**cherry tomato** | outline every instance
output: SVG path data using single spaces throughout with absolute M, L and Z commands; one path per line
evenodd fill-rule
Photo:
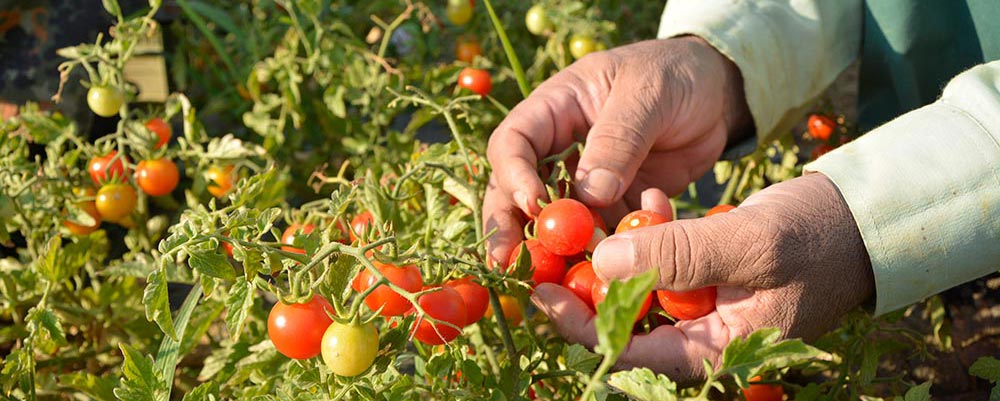
M 616 233 L 621 233 L 635 229 L 670 222 L 670 218 L 653 211 L 643 210 L 637 210 L 630 213 L 623 217 L 616 228 Z
M 473 13 L 473 2 L 464 0 L 449 0 L 445 10 L 446 16 L 451 23 L 455 25 L 465 25 L 472 19 Z
M 706 287 L 698 289 L 684 292 L 679 292 L 664 290 L 660 290 L 656 291 L 657 298 L 662 308 L 671 316 L 680 320 L 692 320 L 706 315 L 715 310 L 716 292 L 716 287 Z
M 609 232 L 606 224 L 604 220 L 596 210 L 590 209 L 591 215 L 594 221 L 595 227 L 600 229 L 607 233 Z
M 141 161 L 137 167 L 137 175 L 136 182 L 141 189 L 146 193 L 153 196 L 160 196 L 169 194 L 175 189 L 179 181 L 179 174 L 178 169 L 175 163 L 168 159 L 163 158 Z
M 357 241 L 358 235 L 364 235 L 368 228 L 374 221 L 373 215 L 369 211 L 365 211 L 355 216 L 351 223 L 351 230 L 349 234 L 351 242 Z
M 468 63 L 472 63 L 474 59 L 482 54 L 482 50 L 479 43 L 473 38 L 460 38 L 456 44 L 456 58 L 461 61 Z
M 418 305 L 432 318 L 461 328 L 467 320 L 467 314 L 465 302 L 459 292 L 449 287 L 439 287 L 440 290 L 421 295 L 418 299 Z M 448 343 L 462 333 L 460 329 L 443 324 L 435 324 L 420 316 L 415 323 L 414 330 L 414 338 L 426 344 L 433 345 Z
M 706 212 L 705 217 L 708 217 L 714 215 L 728 212 L 736 208 L 735 206 L 726 204 L 718 205 L 710 209 Z
M 221 198 L 228 194 L 231 191 L 234 184 L 234 179 L 233 174 L 234 166 L 228 166 L 224 167 L 212 166 L 206 171 L 206 177 L 208 181 L 208 185 L 207 189 L 211 194 L 217 198 Z
M 598 279 L 592 288 L 591 296 L 596 311 L 596 306 L 603 302 L 607 295 L 609 288 L 609 284 Z M 646 297 L 638 314 L 635 318 L 635 322 L 637 322 L 643 318 L 647 314 L 652 303 L 652 292 Z
M 168 143 L 172 135 L 172 128 L 165 121 L 159 118 L 152 118 L 146 122 L 145 127 L 157 135 L 158 141 L 154 148 L 158 149 Z
M 230 243 L 222 240 L 221 245 L 224 250 L 229 257 L 233 257 L 233 245 Z
M 511 325 L 516 326 L 520 325 L 523 320 L 523 316 L 520 305 L 517 299 L 511 295 L 501 294 L 498 298 L 505 318 Z M 494 314 L 492 307 L 490 304 L 485 316 L 487 318 L 493 318 Z
M 525 23 L 529 32 L 535 35 L 541 35 L 552 29 L 552 24 L 543 5 L 535 5 L 529 9 L 525 17 Z
M 71 220 L 66 220 L 62 223 L 73 235 L 89 235 L 98 229 L 101 223 L 101 216 L 96 206 L 95 200 L 77 202 L 75 205 L 93 218 L 95 221 L 93 225 L 86 225 L 80 224 Z M 87 187 L 88 188 L 74 188 L 73 193 L 79 197 L 95 197 L 95 189 Z
M 538 239 L 530 239 L 524 242 L 530 255 L 532 272 L 532 280 L 535 286 L 542 283 L 561 283 L 566 272 L 566 263 L 564 257 L 553 253 L 546 248 Z M 509 258 L 511 262 L 516 261 L 520 254 L 521 247 L 517 246 L 513 250 Z
M 293 247 L 295 236 L 298 234 L 307 235 L 314 231 L 316 227 L 312 224 L 307 224 L 303 225 L 298 223 L 294 223 L 287 227 L 283 233 L 281 240 L 284 245 L 281 248 L 283 251 L 305 254 L 305 250 L 300 248 Z
M 136 192 L 131 186 L 124 184 L 117 184 L 113 183 L 102 186 L 97 194 L 96 201 L 96 206 L 98 211 L 103 218 L 109 221 L 116 222 L 130 215 L 136 206 L 137 200 Z
M 592 296 L 592 290 L 594 286 L 600 282 L 596 274 L 590 261 L 582 261 L 573 266 L 566 274 L 562 282 L 563 286 L 571 290 L 574 294 L 588 305 L 591 309 L 595 308 Z
M 118 114 L 125 100 L 124 94 L 119 89 L 111 87 L 93 86 L 88 91 L 87 98 L 87 102 L 92 111 L 96 114 L 103 117 L 110 117 Z
M 461 295 L 466 307 L 466 320 L 461 326 L 467 326 L 476 323 L 484 316 L 489 305 L 489 295 L 488 290 L 473 280 L 471 276 L 467 276 L 462 278 L 448 281 L 444 286 L 454 289 Z
M 579 59 L 598 50 L 599 46 L 597 42 L 592 37 L 581 35 L 574 35 L 570 41 L 570 53 L 575 59 Z
M 347 324 L 334 322 L 327 327 L 321 339 L 321 353 L 324 362 L 333 373 L 340 376 L 353 377 L 365 372 L 373 363 L 379 351 L 379 337 L 375 326 L 371 323 L 361 325 Z
M 365 304 L 373 311 L 382 308 L 380 314 L 386 317 L 401 315 L 409 310 L 413 305 L 408 300 L 387 286 L 380 285 L 364 299 Z M 376 268 L 390 282 L 408 292 L 419 292 L 423 286 L 423 280 L 419 269 L 414 265 L 399 267 L 389 264 L 373 261 Z M 365 291 L 378 281 L 377 277 L 366 270 L 361 270 L 358 287 L 361 292 Z
M 458 85 L 459 87 L 468 89 L 482 96 L 486 96 L 490 93 L 492 86 L 491 78 L 488 71 L 467 67 L 460 72 L 458 79 Z
M 570 256 L 579 253 L 585 249 L 593 236 L 595 225 L 594 220 L 589 209 L 580 202 L 569 198 L 563 198 L 555 201 L 543 208 L 536 221 L 537 236 L 546 249 L 557 255 Z
M 784 397 L 784 393 L 783 389 L 780 385 L 764 384 L 753 384 L 754 382 L 758 382 L 761 380 L 761 376 L 756 376 L 750 379 L 751 383 L 748 388 L 742 390 L 743 394 L 747 401 L 782 401 Z
M 807 125 L 809 134 L 815 139 L 822 141 L 825 141 L 829 140 L 833 132 L 836 128 L 837 124 L 834 120 L 827 116 L 819 114 L 813 114 L 808 119 Z
M 277 350 L 284 355 L 293 359 L 307 359 L 320 354 L 324 336 L 327 329 L 333 322 L 329 315 L 334 313 L 332 306 L 322 297 L 315 295 L 310 301 L 300 304 L 287 304 L 279 302 L 272 307 L 268 319 L 268 335 Z
M 814 160 L 826 154 L 835 149 L 834 147 L 826 143 L 822 143 L 813 148 L 811 152 L 811 159 Z
M 88 171 L 94 183 L 100 185 L 110 179 L 119 182 L 125 181 L 127 172 L 125 165 L 129 160 L 124 156 L 116 158 L 118 151 L 112 151 L 103 156 L 98 156 L 91 159 L 88 164 Z

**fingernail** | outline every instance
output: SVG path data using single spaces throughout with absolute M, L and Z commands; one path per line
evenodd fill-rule
M 520 191 L 514 191 L 513 198 L 518 207 L 522 209 L 526 213 L 530 215 L 531 209 L 528 205 L 528 196 L 524 192 Z
M 580 181 L 579 189 L 585 192 L 597 200 L 604 202 L 611 202 L 615 200 L 622 188 L 622 183 L 620 177 L 616 174 L 606 169 L 598 168 L 588 172 L 584 178 Z
M 634 270 L 635 256 L 634 248 L 631 240 L 624 238 L 613 236 L 601 242 L 597 247 L 593 255 L 593 266 L 597 274 L 602 280 L 606 280 L 610 278 L 619 278 L 628 272 Z
M 544 296 L 539 293 L 546 293 L 547 291 L 545 287 L 546 283 L 543 283 L 534 289 L 530 296 L 530 301 L 542 312 L 547 316 L 551 316 L 548 304 L 543 300 Z

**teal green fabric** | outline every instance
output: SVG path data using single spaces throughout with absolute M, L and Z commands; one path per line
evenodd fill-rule
M 950 79 L 965 70 L 987 61 L 1000 60 L 1000 0 L 867 0 L 864 7 L 863 33 L 858 112 L 860 129 L 867 131 L 907 112 L 933 102 Z

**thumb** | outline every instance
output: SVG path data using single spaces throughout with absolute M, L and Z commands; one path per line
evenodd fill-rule
M 654 121 L 658 121 L 659 117 L 653 114 L 662 112 L 652 105 L 651 95 L 639 96 L 631 89 L 618 86 L 612 90 L 595 122 L 587 134 L 584 150 L 579 161 L 575 175 L 579 197 L 586 204 L 596 207 L 606 207 L 621 199 L 649 152 L 654 142 L 652 126 Z
M 759 274 L 760 264 L 771 256 L 769 242 L 759 233 L 747 232 L 757 225 L 747 224 L 751 213 L 738 208 L 725 214 L 704 218 L 677 221 L 633 230 L 607 238 L 596 247 L 593 257 L 593 265 L 597 276 L 606 281 L 615 279 L 622 280 L 652 269 L 659 269 L 659 280 L 657 288 L 675 291 L 686 291 L 723 284 L 745 286 L 751 284 Z

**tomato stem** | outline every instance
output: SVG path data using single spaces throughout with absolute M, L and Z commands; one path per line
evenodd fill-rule
M 514 72 L 516 80 L 523 97 L 527 98 L 530 95 L 531 89 L 529 85 L 523 68 L 513 48 L 504 28 L 493 7 L 490 0 L 484 0 L 484 3 L 490 16 L 490 18 L 501 42 L 509 62 Z

